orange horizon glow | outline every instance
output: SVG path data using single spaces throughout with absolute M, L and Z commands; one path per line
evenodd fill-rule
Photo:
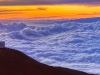
M 76 5 L 32 5 L 34 6 L 30 5 L 32 6 L 0 6 L 0 20 L 4 20 L 15 19 L 26 19 L 24 20 L 29 19 L 37 20 L 46 19 L 44 20 L 49 19 L 72 19 L 85 18 L 96 17 L 100 17 L 100 6 L 92 6 Z

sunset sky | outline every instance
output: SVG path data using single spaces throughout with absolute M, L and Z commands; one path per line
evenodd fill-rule
M 85 18 L 96 17 L 100 17 L 100 0 L 0 0 L 0 20 L 19 19 L 32 19 L 36 20 L 45 19 L 70 19 Z

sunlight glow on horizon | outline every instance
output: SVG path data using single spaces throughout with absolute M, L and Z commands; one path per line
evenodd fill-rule
M 31 6 L 33 5 L 27 6 L 0 6 L 0 20 L 15 19 L 32 19 L 36 20 L 41 19 L 74 19 L 83 18 L 98 17 L 100 16 L 100 6 L 92 6 L 76 5 L 68 5 L 62 4 L 64 5 L 35 5 Z

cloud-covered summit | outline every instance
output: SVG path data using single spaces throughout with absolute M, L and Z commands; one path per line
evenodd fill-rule
M 51 4 L 82 4 L 95 5 L 99 5 L 100 4 L 100 0 L 0 0 L 0 5 L 38 5 Z

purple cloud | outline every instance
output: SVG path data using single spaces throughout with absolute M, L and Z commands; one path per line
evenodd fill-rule
M 92 4 L 96 5 L 100 5 L 100 0 L 0 0 L 0 5 L 37 5 L 42 4 L 40 5 L 47 4 L 85 4 L 94 5 Z

